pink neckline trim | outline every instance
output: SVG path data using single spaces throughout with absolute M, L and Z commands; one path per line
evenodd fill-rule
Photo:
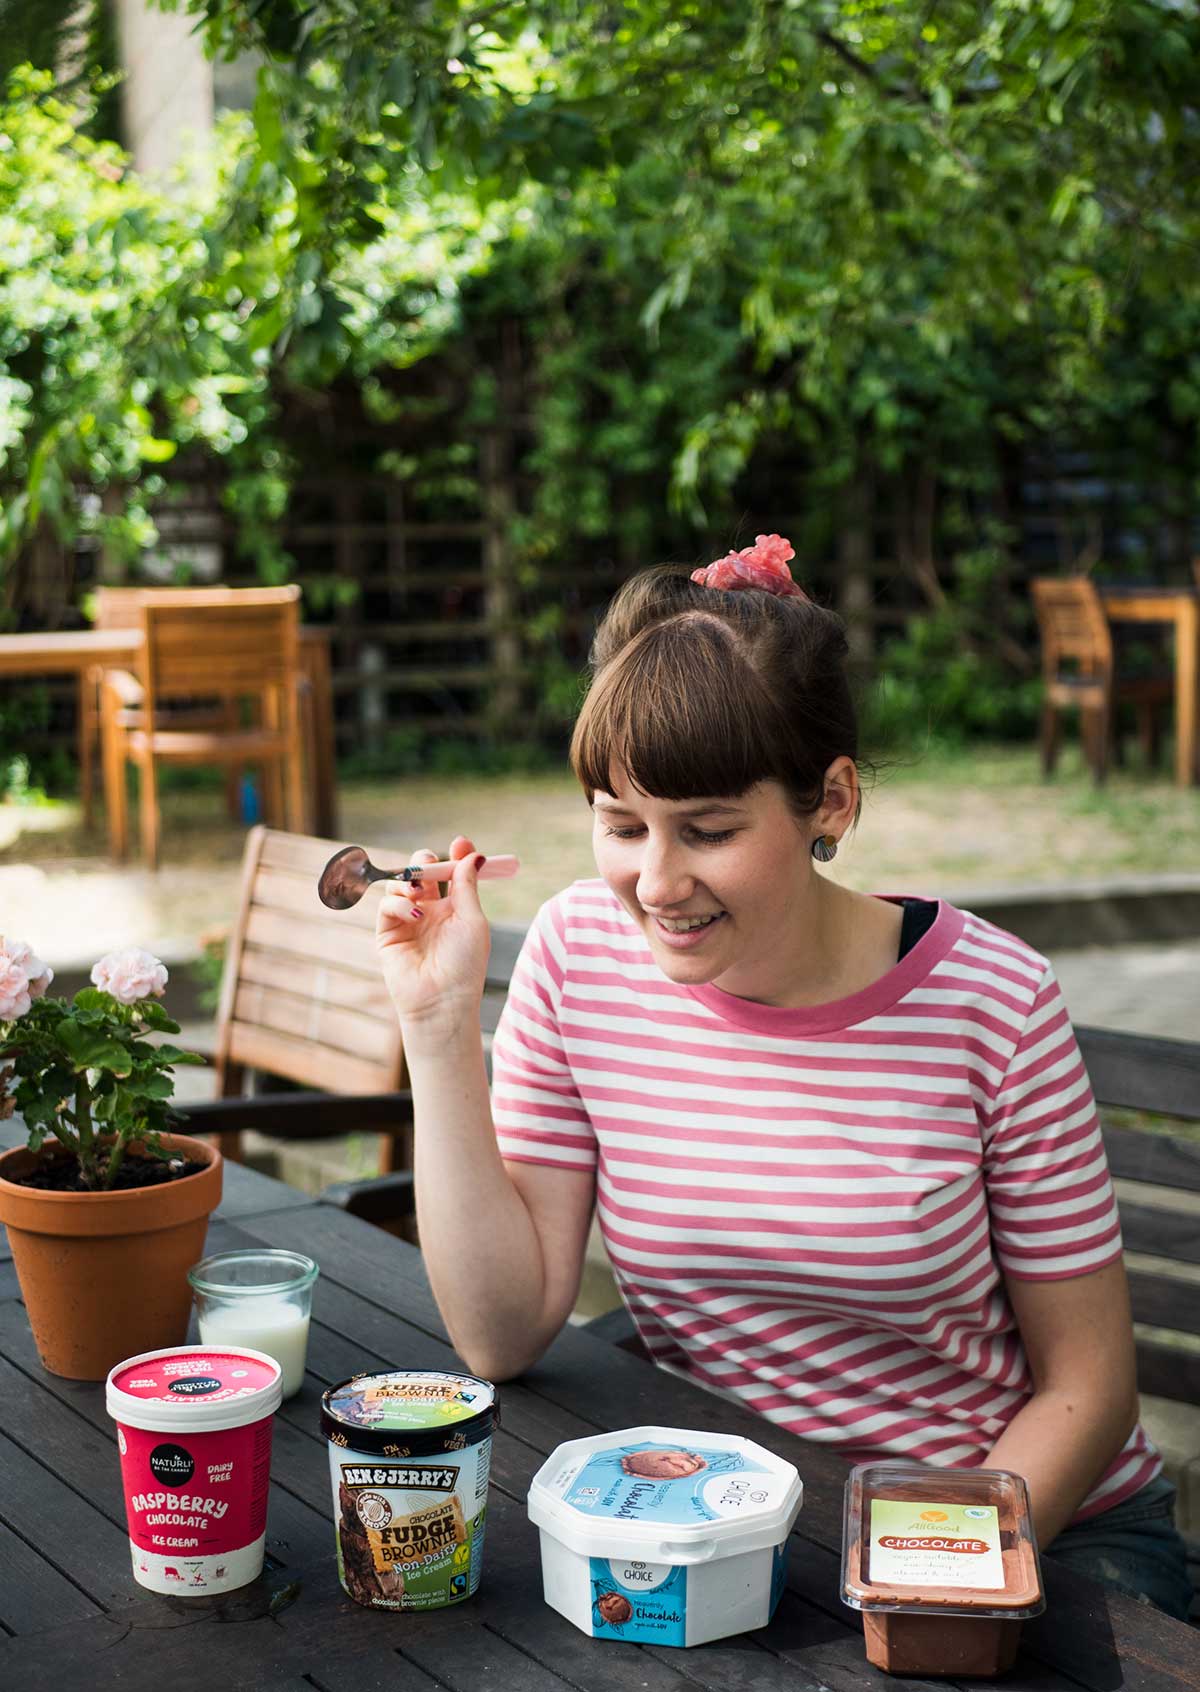
M 734 996 L 712 985 L 695 986 L 684 989 L 727 1022 L 761 1035 L 806 1035 L 839 1031 L 886 1012 L 915 988 L 956 945 L 967 921 L 963 913 L 939 898 L 937 918 L 909 953 L 874 983 L 856 994 L 825 1004 L 805 1007 L 774 1007 Z M 875 895 L 897 904 L 901 896 Z

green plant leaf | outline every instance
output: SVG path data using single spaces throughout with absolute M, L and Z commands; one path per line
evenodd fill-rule
M 100 1031 L 85 1027 L 68 1017 L 59 1025 L 58 1036 L 63 1048 L 77 1070 L 97 1069 L 107 1071 L 118 1077 L 128 1075 L 132 1066 L 131 1054 L 120 1041 Z

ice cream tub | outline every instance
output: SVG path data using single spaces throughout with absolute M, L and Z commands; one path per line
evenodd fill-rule
M 528 1497 L 528 1514 L 539 1530 L 545 1601 L 592 1638 L 684 1646 L 695 1645 L 766 1625 L 775 1610 L 785 1582 L 787 1537 L 801 1508 L 803 1488 L 796 1468 L 747 1438 L 667 1427 L 642 1426 L 561 1444 L 536 1473 Z
M 1002 1470 L 950 1470 L 904 1461 L 885 1461 L 855 1466 L 846 1483 L 841 1598 L 863 1614 L 867 1659 L 885 1672 L 909 1676 L 995 1676 L 1012 1667 L 1023 1621 L 1046 1608 L 1026 1483 L 1021 1476 Z
M 282 1384 L 279 1363 L 262 1352 L 241 1347 L 188 1345 L 142 1353 L 115 1366 L 106 1381 L 106 1409 L 116 1422 L 134 1577 L 141 1586 L 163 1594 L 205 1596 L 237 1589 L 258 1577 L 263 1563 L 274 1412 L 281 1402 Z
M 431 1370 L 400 1370 L 356 1375 L 322 1395 L 321 1427 L 328 1444 L 340 1582 L 348 1596 L 364 1606 L 393 1610 L 430 1610 L 461 1602 L 474 1594 L 481 1578 L 492 1432 L 499 1419 L 498 1393 L 491 1383 L 467 1375 Z

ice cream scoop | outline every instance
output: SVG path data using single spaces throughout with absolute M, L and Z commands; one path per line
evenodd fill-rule
M 318 882 L 318 894 L 323 904 L 334 910 L 343 911 L 355 906 L 375 881 L 400 881 L 412 884 L 434 883 L 451 880 L 455 865 L 449 861 L 408 865 L 395 869 L 381 869 L 372 864 L 365 849 L 360 846 L 347 846 L 333 855 L 324 868 Z M 494 855 L 486 858 L 478 873 L 480 879 L 500 879 L 516 875 L 520 861 L 515 855 Z

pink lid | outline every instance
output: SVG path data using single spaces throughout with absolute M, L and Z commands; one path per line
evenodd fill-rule
M 265 1353 L 241 1347 L 191 1345 L 142 1354 L 118 1364 L 108 1376 L 106 1398 L 109 1414 L 130 1425 L 163 1427 L 186 1423 L 195 1430 L 237 1425 L 271 1414 L 280 1402 L 282 1372 L 277 1362 Z
M 193 1401 L 202 1397 L 214 1404 L 271 1386 L 278 1373 L 253 1354 L 234 1349 L 224 1348 L 195 1353 L 163 1353 L 152 1364 L 136 1360 L 118 1366 L 113 1375 L 113 1384 L 119 1390 L 141 1399 L 151 1399 L 173 1404 L 182 1399 Z

